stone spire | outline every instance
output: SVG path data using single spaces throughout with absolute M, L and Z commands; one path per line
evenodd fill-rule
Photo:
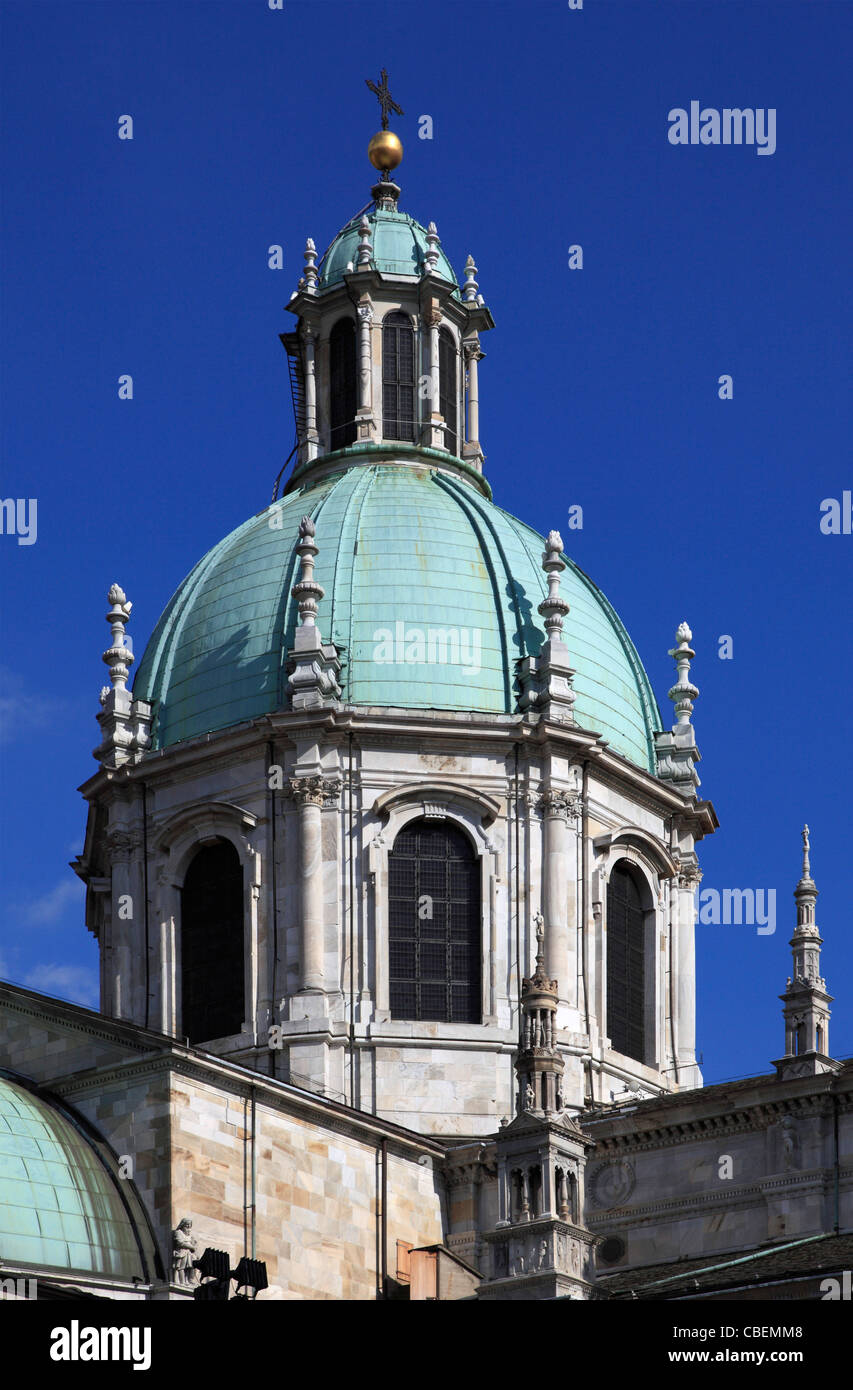
M 341 691 L 338 679 L 341 663 L 334 643 L 323 644 L 317 621 L 319 605 L 325 591 L 314 578 L 314 565 L 319 549 L 314 539 L 315 523 L 306 515 L 300 522 L 296 552 L 300 559 L 300 575 L 290 594 L 298 602 L 299 624 L 295 634 L 294 646 L 288 655 L 287 669 L 293 708 L 298 709 L 332 704 L 340 697 Z
M 516 1066 L 518 1086 L 517 1115 L 497 1133 L 495 1143 L 498 1172 L 498 1219 L 494 1229 L 483 1233 L 490 1254 L 488 1275 L 477 1291 L 480 1300 L 588 1298 L 593 1277 L 592 1256 L 596 1239 L 584 1225 L 584 1175 L 587 1152 L 594 1146 L 563 1107 L 562 1084 L 563 1063 L 556 1040 L 557 981 L 547 978 L 544 950 L 544 918 L 536 913 L 537 964 L 531 977 L 523 979 L 521 1030 Z
M 838 1069 L 839 1064 L 830 1059 L 828 1029 L 832 998 L 826 991 L 826 983 L 820 972 L 820 950 L 822 942 L 816 922 L 816 902 L 818 891 L 811 875 L 809 855 L 809 828 L 806 824 L 803 830 L 802 873 L 794 892 L 797 914 L 797 922 L 790 944 L 792 951 L 792 976 L 788 978 L 785 993 L 781 996 L 785 1026 L 785 1057 L 775 1062 L 779 1075 L 785 1077 L 815 1074 Z
M 469 254 L 465 264 L 465 281 L 463 289 L 463 300 L 468 303 L 478 303 L 478 298 L 477 267 L 474 261 L 473 256 Z
M 690 680 L 690 665 L 696 654 L 690 645 L 693 636 L 687 622 L 681 622 L 675 634 L 676 646 L 668 652 L 676 662 L 677 680 L 668 693 L 669 699 L 673 702 L 676 721 L 670 732 L 658 732 L 655 736 L 657 756 L 657 774 L 661 779 L 672 781 L 679 792 L 686 797 L 694 797 L 700 781 L 694 766 L 701 756 L 696 745 L 695 734 L 691 721 L 693 702 L 699 695 L 698 689 Z
M 113 688 L 117 690 L 125 690 L 130 665 L 134 662 L 133 652 L 127 644 L 126 626 L 129 621 L 132 605 L 119 585 L 113 584 L 108 593 L 108 600 L 111 606 L 106 618 L 111 627 L 112 639 L 111 645 L 103 654 L 102 659 L 108 667 Z M 101 704 L 109 690 L 105 686 L 101 693 Z
M 373 253 L 371 238 L 370 224 L 367 216 L 363 215 L 360 222 L 359 231 L 360 239 L 357 260 L 359 268 L 369 268 Z
M 520 1046 L 516 1061 L 516 1070 L 518 1086 L 517 1113 L 529 1111 L 543 1115 L 558 1114 L 564 1109 L 561 1085 L 564 1063 L 556 1047 L 556 1015 L 558 1000 L 558 982 L 548 978 L 545 967 L 544 940 L 544 917 L 538 912 L 534 918 L 537 944 L 536 967 L 532 976 L 523 980 L 521 1001 L 522 1023 Z
M 538 611 L 543 617 L 549 640 L 556 640 L 562 643 L 562 632 L 563 620 L 570 610 L 568 602 L 559 596 L 560 574 L 566 567 L 561 555 L 563 543 L 559 532 L 552 530 L 547 537 L 546 550 L 543 554 L 542 567 L 548 578 L 548 595 L 538 606 Z
M 310 236 L 306 241 L 304 256 L 305 264 L 303 283 L 304 293 L 316 295 L 318 283 L 318 273 L 316 265 L 316 244 Z
M 101 658 L 108 667 L 112 688 L 105 686 L 100 691 L 101 712 L 97 717 L 103 733 L 102 743 L 92 753 L 104 766 L 115 768 L 131 761 L 137 761 L 148 744 L 152 709 L 147 703 L 133 699 L 127 688 L 129 669 L 134 660 L 126 630 L 132 606 L 119 584 L 112 584 L 108 594 L 109 610 L 105 618 L 111 629 L 111 643 Z
M 440 243 L 435 222 L 431 221 L 428 226 L 426 240 L 427 238 L 428 249 L 424 256 L 427 274 L 434 274 L 437 270 L 439 255 L 439 247 Z
M 303 516 L 299 528 L 299 540 L 295 549 L 301 560 L 301 566 L 299 580 L 292 588 L 291 595 L 298 600 L 299 620 L 302 626 L 316 626 L 319 601 L 323 598 L 325 591 L 321 585 L 313 579 L 315 558 L 320 551 L 314 540 L 315 532 L 314 522 L 308 516 Z
M 687 623 L 682 621 L 676 632 L 677 646 L 668 652 L 675 659 L 677 670 L 677 682 L 668 693 L 669 700 L 673 701 L 678 725 L 682 726 L 689 725 L 693 708 L 693 701 L 699 696 L 699 690 L 689 681 L 690 664 L 697 654 L 689 645 L 692 639 L 692 633 Z
M 559 532 L 552 530 L 548 535 L 541 565 L 548 579 L 548 593 L 538 606 L 538 612 L 543 618 L 547 636 L 538 656 L 525 658 L 519 663 L 519 679 L 523 688 L 519 703 L 520 709 L 534 709 L 550 720 L 567 723 L 574 723 L 573 707 L 576 697 L 572 687 L 574 672 L 570 666 L 569 653 L 562 636 L 563 620 L 570 610 L 568 602 L 560 596 L 560 577 L 567 564 L 562 557 L 563 542 Z

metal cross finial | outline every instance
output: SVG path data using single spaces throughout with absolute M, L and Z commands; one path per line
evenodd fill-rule
M 388 130 L 388 113 L 390 109 L 400 116 L 404 114 L 401 108 L 392 100 L 388 86 L 388 75 L 384 67 L 381 71 L 381 81 L 378 85 L 370 79 L 366 79 L 366 85 L 378 98 L 380 105 L 382 130 Z

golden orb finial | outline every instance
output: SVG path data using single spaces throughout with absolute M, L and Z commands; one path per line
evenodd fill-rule
M 388 112 L 393 111 L 399 115 L 404 115 L 402 109 L 391 97 L 389 88 L 387 71 L 383 68 L 379 85 L 368 79 L 365 84 L 376 95 L 380 105 L 382 129 L 373 136 L 368 145 L 368 156 L 374 167 L 384 175 L 388 174 L 401 163 L 403 155 L 403 147 L 399 138 L 388 129 Z
M 368 144 L 368 156 L 373 166 L 382 173 L 389 173 L 401 164 L 403 153 L 403 146 L 398 136 L 390 130 L 381 130 L 374 135 Z

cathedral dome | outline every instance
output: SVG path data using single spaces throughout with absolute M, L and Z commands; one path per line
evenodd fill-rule
M 428 248 L 427 229 L 410 216 L 394 208 L 373 207 L 366 215 L 370 226 L 372 250 L 370 264 L 373 269 L 384 274 L 419 276 L 423 274 Z M 326 289 L 343 280 L 344 275 L 357 264 L 360 238 L 359 228 L 362 216 L 360 212 L 339 232 L 326 253 L 320 268 L 320 289 Z M 458 287 L 458 282 L 448 259 L 439 246 L 436 273 Z
M 541 535 L 487 500 L 483 482 L 428 462 L 428 451 L 412 449 L 412 461 L 383 461 L 389 451 L 353 445 L 294 483 L 284 497 L 234 530 L 201 559 L 171 599 L 150 640 L 135 681 L 134 697 L 154 703 L 153 746 L 161 748 L 270 713 L 288 704 L 286 661 L 299 616 L 291 590 L 298 577 L 297 532 L 303 514 L 314 520 L 318 550 L 314 577 L 324 590 L 317 621 L 324 641 L 336 643 L 341 659 L 342 701 L 353 705 L 513 714 L 519 709 L 515 661 L 539 653 L 546 636 L 537 607 L 547 592 Z M 605 737 L 615 750 L 646 770 L 654 770 L 653 732 L 662 726 L 659 711 L 634 645 L 606 597 L 569 559 L 560 590 L 571 606 L 563 632 L 575 671 L 575 721 Z
M 127 1281 L 148 1279 L 140 1250 L 140 1239 L 119 1189 L 119 1183 L 93 1146 L 60 1110 L 22 1085 L 0 1075 L 0 1250 L 5 1264 L 83 1273 Z

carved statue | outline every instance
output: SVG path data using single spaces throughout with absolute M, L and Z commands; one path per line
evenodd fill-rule
M 192 1220 L 184 1217 L 173 1232 L 172 1277 L 172 1281 L 177 1284 L 189 1285 L 195 1282 L 198 1272 L 192 1267 L 197 1250 L 197 1242 L 192 1233 Z
M 794 1122 L 790 1115 L 786 1115 L 782 1121 L 783 1160 L 785 1171 L 789 1171 L 797 1166 L 797 1136 L 795 1131 Z
M 528 1082 L 525 1088 L 525 1108 L 528 1110 L 533 1110 L 535 1103 L 535 1092 L 533 1086 Z

